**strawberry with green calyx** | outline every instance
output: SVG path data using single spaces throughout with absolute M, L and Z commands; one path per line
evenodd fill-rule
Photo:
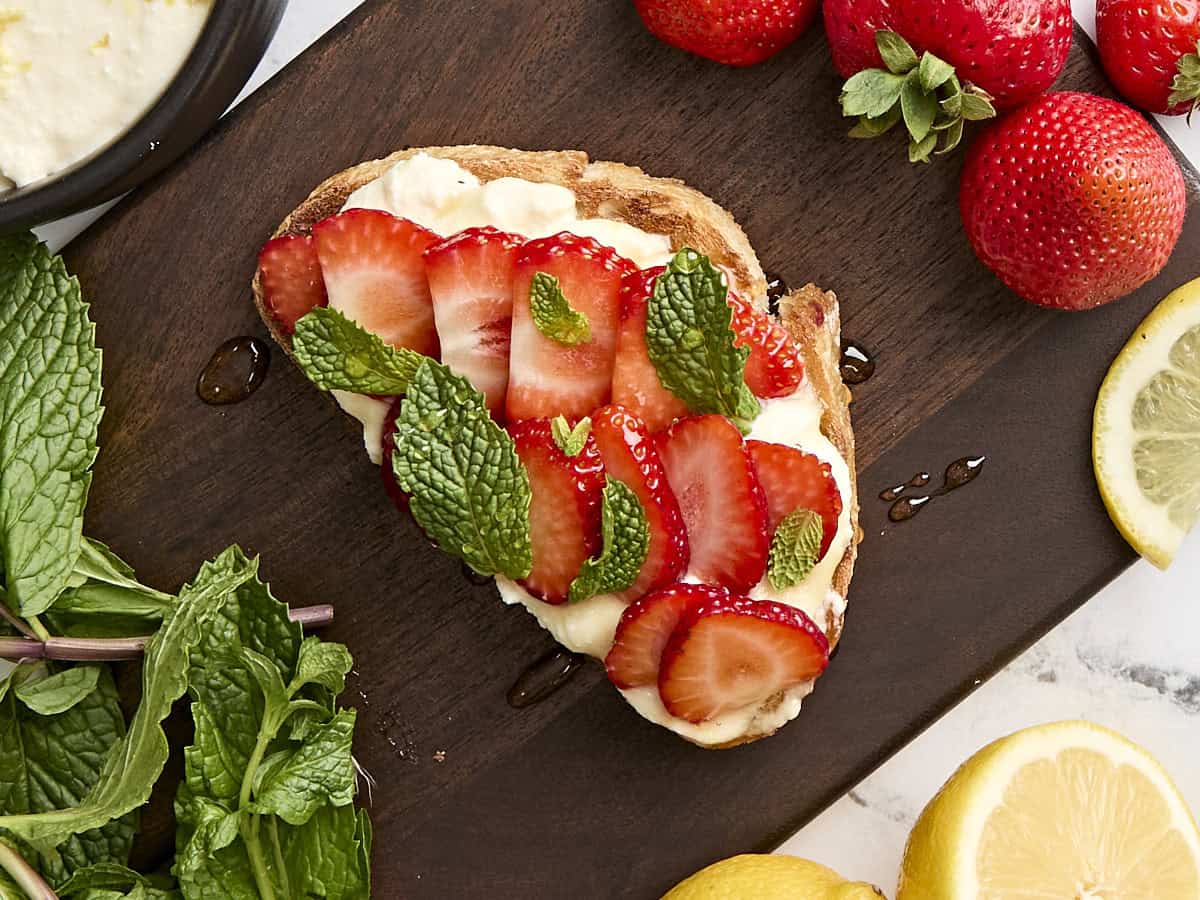
M 1123 97 L 1147 112 L 1172 115 L 1190 115 L 1200 93 L 1200 2 L 1146 2 L 1142 0 L 1098 0 L 1096 7 L 1096 43 L 1107 75 Z
M 823 7 L 826 35 L 835 68 L 847 80 L 866 70 L 880 70 L 865 80 L 876 85 L 867 102 L 862 79 L 847 94 L 860 97 L 846 114 L 869 117 L 859 136 L 871 136 L 903 118 L 910 129 L 916 159 L 926 159 L 937 143 L 929 138 L 935 124 L 950 132 L 948 144 L 956 138 L 955 120 L 982 116 L 985 108 L 974 100 L 955 100 L 953 96 L 985 95 L 997 110 L 1011 110 L 1048 89 L 1064 68 L 1071 45 L 1073 29 L 1070 0 L 825 0 Z M 891 75 L 906 78 L 915 71 L 907 90 Z M 953 81 L 943 66 L 950 66 Z
M 886 133 L 902 120 L 910 138 L 908 154 L 911 162 L 929 162 L 930 155 L 950 153 L 961 142 L 965 122 L 995 117 L 996 111 L 989 94 L 973 85 L 962 85 L 950 64 L 928 51 L 918 56 L 910 44 L 896 32 L 881 30 L 876 33 L 876 45 L 887 69 L 872 68 L 860 70 L 845 83 L 840 99 L 843 115 L 859 119 L 848 135 L 855 138 L 874 138 Z

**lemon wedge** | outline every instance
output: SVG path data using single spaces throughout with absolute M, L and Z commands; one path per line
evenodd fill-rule
M 981 749 L 957 771 L 921 814 L 905 849 L 898 900 L 1200 900 L 1200 833 L 1182 797 L 1163 769 L 1146 751 L 1113 732 L 1088 722 L 1061 722 L 1026 729 Z
M 1160 568 L 1168 567 L 1183 539 L 1200 516 L 1200 278 L 1173 290 L 1142 323 L 1114 361 L 1101 387 L 1095 410 L 1093 434 L 1093 463 L 1101 495 L 1115 525 L 1138 553 Z
M 782 855 L 743 854 L 713 864 L 697 872 L 671 890 L 662 900 L 780 900 L 877 900 L 884 895 L 876 888 L 862 882 L 849 882 L 832 869 L 804 859 Z

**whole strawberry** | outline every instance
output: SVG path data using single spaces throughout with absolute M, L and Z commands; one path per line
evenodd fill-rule
M 1196 0 L 1098 0 L 1096 11 L 1097 44 L 1105 71 L 1118 90 L 1128 101 L 1149 112 L 1174 115 L 1191 113 L 1195 101 L 1200 95 L 1200 57 L 1197 53 L 1200 36 L 1200 2 Z
M 675 47 L 727 65 L 748 66 L 765 60 L 795 40 L 814 19 L 819 0 L 634 0 L 634 4 L 646 27 L 658 38 Z
M 947 153 L 959 145 L 965 122 L 995 116 L 995 107 L 1012 108 L 1049 88 L 1064 67 L 1073 35 L 1070 0 L 824 0 L 824 15 L 827 37 L 836 68 L 847 80 L 841 99 L 844 115 L 859 119 L 850 136 L 867 139 L 881 135 L 902 121 L 908 134 L 910 161 L 928 162 L 932 152 Z
M 966 233 L 979 258 L 1022 298 L 1040 305 L 1070 310 L 1089 309 L 1127 294 L 1157 275 L 1169 258 L 1181 232 L 1185 208 L 1185 190 L 1181 170 L 1165 142 L 1142 116 L 1121 103 L 1089 94 L 1064 92 L 1043 95 L 990 126 L 971 146 L 961 180 L 960 209 Z

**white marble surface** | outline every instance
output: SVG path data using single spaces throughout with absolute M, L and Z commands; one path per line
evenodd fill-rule
M 1023 726 L 1065 718 L 1087 718 L 1119 730 L 1150 749 L 1173 774 L 1194 809 L 1200 809 L 1200 653 L 1200 600 L 1195 587 L 1200 581 L 1200 536 L 1193 536 L 1168 574 L 1139 563 L 782 846 L 781 851 L 813 858 L 856 878 L 872 881 L 890 891 L 894 888 L 904 841 L 920 809 L 958 764 L 983 744 Z M 280 31 L 246 93 L 258 86 L 358 4 L 359 0 L 292 0 Z M 1168 131 L 1193 161 L 1200 162 L 1200 124 L 1190 132 L 1180 118 L 1167 123 Z M 95 219 L 87 214 L 44 230 L 58 246 Z M 1077 18 L 1091 31 L 1093 4 L 1088 0 L 1073 0 Z

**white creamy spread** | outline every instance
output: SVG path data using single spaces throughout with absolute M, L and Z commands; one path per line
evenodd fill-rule
M 0 191 L 33 182 L 61 170 L 103 148 L 124 133 L 158 100 L 191 51 L 209 14 L 212 0 L 0 0 Z
M 409 219 L 445 236 L 466 228 L 487 225 L 533 238 L 566 231 L 595 237 L 644 268 L 665 263 L 671 256 L 670 240 L 609 219 L 577 219 L 573 192 L 561 186 L 504 178 L 484 184 L 453 161 L 417 154 L 351 194 L 344 207 L 378 208 Z M 820 428 L 823 406 L 807 378 L 790 397 L 765 400 L 747 438 L 798 447 L 829 464 L 844 502 L 837 533 L 827 553 L 802 584 L 779 593 L 763 579 L 750 593 L 751 598 L 782 602 L 801 609 L 823 630 L 844 611 L 844 601 L 832 588 L 834 572 L 852 539 L 850 469 Z M 551 605 L 538 600 L 509 579 L 499 575 L 496 586 L 504 603 L 524 605 L 556 640 L 567 648 L 602 660 L 611 648 L 615 630 L 626 604 L 611 595 L 596 596 L 577 604 Z M 664 708 L 655 685 L 620 692 L 642 716 L 700 744 L 724 744 L 748 734 L 770 733 L 795 717 L 813 685 L 812 681 L 790 688 L 774 708 L 752 705 L 697 725 L 673 716 Z M 334 391 L 340 405 L 364 424 L 364 442 L 373 461 L 379 462 L 381 426 L 388 404 L 371 398 Z M 699 581 L 689 570 L 682 580 Z

